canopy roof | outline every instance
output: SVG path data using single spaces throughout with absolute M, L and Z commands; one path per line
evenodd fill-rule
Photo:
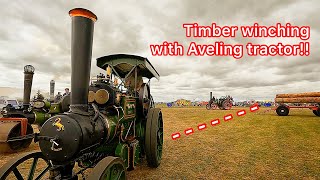
M 123 78 L 127 75 L 134 66 L 138 66 L 139 68 L 138 74 L 149 79 L 153 78 L 154 77 L 159 80 L 160 76 L 159 74 L 152 65 L 147 58 L 142 57 L 140 56 L 125 54 L 115 54 L 111 55 L 105 56 L 98 58 L 97 59 L 97 66 L 104 70 L 108 67 L 108 65 L 112 66 L 117 72 L 120 77 Z

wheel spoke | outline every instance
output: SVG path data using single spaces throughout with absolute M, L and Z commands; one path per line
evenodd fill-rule
M 105 173 L 104 175 L 104 179 L 110 179 L 112 176 L 112 172 L 110 168 L 108 168 Z
M 49 170 L 50 166 L 49 165 L 34 179 L 36 180 L 40 180 L 45 173 Z
M 122 173 L 123 175 L 124 170 L 120 170 L 122 171 L 119 171 L 118 175 L 117 180 L 120 180 Z
M 117 167 L 117 165 L 113 165 L 115 166 L 111 166 L 111 171 L 110 169 L 112 179 L 118 179 L 119 177 L 119 173 Z
M 28 180 L 32 180 L 33 178 L 36 167 L 38 160 L 38 158 L 34 158 L 33 161 L 32 166 L 31 164 L 31 168 L 29 172 Z
M 23 178 L 21 174 L 16 167 L 15 169 L 14 167 L 13 172 L 15 176 L 16 176 L 17 180 L 23 180 Z
M 161 159 L 162 155 L 162 147 L 163 146 L 159 145 L 157 147 L 157 159 Z
M 158 131 L 158 136 L 159 136 L 163 135 L 163 131 L 158 130 L 160 131 Z
M 14 175 L 16 178 L 13 179 L 21 180 L 25 179 L 29 180 L 33 180 L 36 175 L 36 171 L 39 165 L 39 160 L 43 160 L 47 163 L 48 167 L 35 179 L 40 179 L 49 169 L 49 165 L 47 161 L 44 158 L 41 152 L 27 152 L 29 153 L 24 153 L 14 158 L 1 167 L 0 170 L 3 174 L 0 174 L 0 179 L 4 179 L 8 178 L 8 174 L 9 175 L 15 174 Z M 17 167 L 21 167 L 22 166 L 27 168 L 25 169 L 23 167 L 23 171 Z M 24 173 L 24 170 L 29 171 Z M 27 162 L 27 161 L 31 163 L 27 163 Z

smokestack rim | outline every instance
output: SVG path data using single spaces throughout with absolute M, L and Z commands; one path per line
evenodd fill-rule
M 25 65 L 24 68 L 24 73 L 27 74 L 34 74 L 35 69 L 34 66 L 30 65 Z
M 69 11 L 70 18 L 71 17 L 78 17 L 76 16 L 84 17 L 90 19 L 95 22 L 97 21 L 97 17 L 94 13 L 89 10 L 82 8 L 75 8 Z

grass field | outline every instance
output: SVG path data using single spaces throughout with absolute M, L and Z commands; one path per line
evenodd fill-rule
M 239 108 L 234 108 L 228 111 L 216 110 L 207 110 L 203 108 L 163 108 L 164 126 L 164 141 L 163 158 L 160 166 L 156 169 L 152 169 L 147 166 L 145 162 L 135 170 L 128 172 L 128 179 L 320 179 L 320 117 L 315 116 L 310 110 L 292 110 L 288 116 L 284 117 L 278 117 L 274 111 L 261 113 L 267 109 L 261 109 L 257 112 L 251 113 L 248 108 L 244 108 L 247 112 L 246 116 L 238 117 L 235 115 Z M 0 166 L 18 153 L 4 155 L 0 160 Z M 209 121 L 219 117 L 222 121 L 219 125 L 212 127 Z M 226 122 L 221 119 L 230 112 L 234 115 L 234 119 Z M 197 131 L 197 125 L 201 123 L 207 123 L 209 127 L 201 131 Z M 184 135 L 184 130 L 191 127 L 195 129 L 195 133 L 188 136 Z M 180 132 L 182 136 L 176 140 L 171 140 L 171 133 Z M 29 150 L 37 150 L 38 146 L 33 143 Z
M 209 111 L 203 108 L 163 108 L 165 141 L 163 153 L 163 158 L 160 167 L 153 169 L 148 168 L 145 163 L 135 171 L 129 172 L 129 179 L 320 179 L 320 117 L 315 116 L 310 110 L 292 110 L 288 117 L 279 117 L 273 112 L 260 113 L 267 109 L 261 109 L 254 113 L 249 112 L 249 108 L 245 108 L 247 112 L 246 116 L 236 117 L 235 115 L 239 108 L 234 108 L 228 111 L 214 110 Z M 201 131 L 197 131 L 197 125 L 201 123 L 205 123 L 209 124 L 212 119 L 221 118 L 230 113 L 234 114 L 234 119 L 226 122 L 221 121 L 219 125 L 213 127 L 209 127 Z M 183 134 L 185 129 L 191 127 L 195 129 L 195 133 L 188 136 Z M 183 135 L 177 140 L 171 140 L 171 134 L 175 132 L 179 132 Z

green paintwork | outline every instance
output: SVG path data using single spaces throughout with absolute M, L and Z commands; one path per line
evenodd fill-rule
M 97 152 L 101 152 L 109 154 L 114 154 L 115 152 L 116 147 L 117 147 L 119 142 L 117 138 L 113 139 L 111 142 L 104 144 L 96 149 L 95 151 Z
M 124 160 L 125 168 L 127 168 L 129 167 L 129 149 L 128 145 L 123 143 L 119 143 L 116 148 L 115 153 L 116 156 L 122 158 L 123 162 Z
M 137 138 L 139 141 L 140 151 L 143 151 L 145 147 L 145 122 L 139 122 L 137 123 L 136 124 L 136 134 Z
M 125 111 L 125 115 L 128 116 L 135 116 L 135 101 L 126 101 L 124 109 Z
M 44 101 L 45 103 L 45 107 L 43 108 L 50 109 L 51 105 L 52 104 L 48 101 Z
M 52 114 L 56 114 L 61 112 L 60 104 L 56 103 L 52 103 L 50 107 L 49 113 Z
M 60 103 L 51 103 L 48 101 L 42 101 L 45 103 L 43 108 L 33 108 L 33 111 L 35 115 L 35 120 L 34 124 L 38 124 L 41 125 L 48 119 L 52 116 L 54 115 L 62 112 Z
M 51 115 L 46 113 L 42 111 L 34 111 L 35 116 L 35 120 L 34 124 L 37 124 L 42 125 L 47 119 L 51 117 Z
M 120 110 L 120 117 L 124 117 L 120 120 L 120 123 L 131 121 L 136 119 L 136 98 L 135 98 L 131 96 L 121 97 L 121 102 L 120 104 L 123 109 L 124 113 Z
M 116 128 L 118 120 L 118 117 L 116 116 L 107 116 L 108 129 L 109 133 L 108 131 L 109 136 L 108 139 L 110 139 L 106 142 L 110 142 L 114 138 L 116 137 L 115 132 L 116 134 Z
M 136 136 L 139 138 L 144 138 L 145 134 L 145 129 L 141 122 L 137 123 L 136 124 L 136 129 L 135 127 L 136 131 L 135 129 L 136 133 Z
M 140 163 L 140 159 L 141 161 L 140 157 L 141 149 L 139 143 L 139 141 L 135 141 L 137 142 L 133 144 L 134 150 L 135 150 L 134 153 L 134 166 L 141 164 Z

